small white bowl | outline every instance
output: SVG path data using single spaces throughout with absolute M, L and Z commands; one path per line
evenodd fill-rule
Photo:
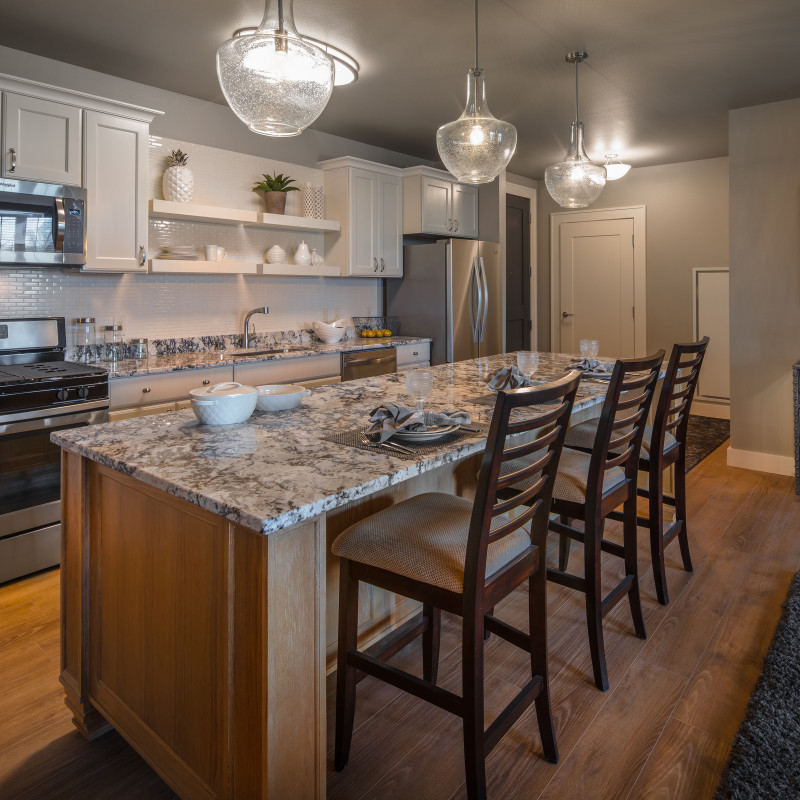
M 258 385 L 257 408 L 261 411 L 279 411 L 294 408 L 300 405 L 304 397 L 308 396 L 312 393 L 301 385 L 291 384 L 282 384 L 278 385 Z
M 341 319 L 332 324 L 317 321 L 313 322 L 313 327 L 316 334 L 324 343 L 335 343 L 341 341 L 346 334 L 347 328 L 347 319 Z
M 241 423 L 248 419 L 255 409 L 259 395 L 258 390 L 254 387 L 243 385 L 237 382 L 226 382 L 207 387 L 198 388 L 190 391 L 190 395 L 193 412 L 201 424 L 212 425 L 227 425 Z

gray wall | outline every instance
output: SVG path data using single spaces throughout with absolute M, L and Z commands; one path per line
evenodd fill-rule
M 348 155 L 400 167 L 431 163 L 406 155 L 308 129 L 299 136 L 282 139 L 263 136 L 250 132 L 228 107 L 152 87 L 5 47 L 0 47 L 0 72 L 11 75 L 166 112 L 152 123 L 151 132 L 157 135 L 307 166 L 316 166 L 319 160 Z M 330 102 L 336 102 L 336 89 Z
M 663 346 L 668 352 L 674 342 L 691 340 L 692 334 L 692 269 L 696 267 L 728 267 L 728 159 L 724 157 L 705 160 L 634 169 L 623 179 L 607 183 L 601 196 L 590 210 L 646 205 L 647 245 L 647 347 L 650 352 Z M 540 350 L 550 348 L 550 214 L 563 210 L 551 199 L 542 180 L 538 192 L 538 239 L 537 258 L 538 280 L 538 332 Z
M 730 212 L 731 414 L 731 448 L 789 457 L 793 452 L 793 432 L 791 367 L 800 357 L 800 151 L 796 145 L 800 137 L 800 99 L 730 111 L 729 119 L 730 185 L 731 195 Z

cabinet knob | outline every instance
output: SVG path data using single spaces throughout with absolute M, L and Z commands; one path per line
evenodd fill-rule
M 145 387 L 142 389 L 142 393 L 145 394 L 152 392 L 150 387 Z
M 10 165 L 9 172 L 13 173 L 16 171 L 17 161 L 17 157 L 15 148 L 9 148 L 10 160 Z
M 420 355 L 419 354 L 419 352 L 417 351 L 413 351 L 413 355 L 416 356 Z
M 206 379 L 202 381 L 203 386 L 204 385 L 209 385 L 211 381 L 208 379 Z
M 146 260 L 147 256 L 146 251 L 144 245 L 140 245 L 139 250 L 139 265 L 144 267 Z

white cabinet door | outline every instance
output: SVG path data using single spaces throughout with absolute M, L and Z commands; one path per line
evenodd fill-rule
M 380 175 L 380 192 L 379 215 L 377 219 L 379 226 L 378 234 L 379 246 L 379 273 L 381 277 L 402 277 L 403 273 L 402 256 L 402 182 L 400 177 L 385 175 Z
M 454 183 L 452 187 L 453 211 L 453 236 L 478 239 L 478 187 L 459 183 Z
M 87 111 L 85 121 L 85 146 L 84 155 L 87 196 L 87 262 L 85 270 L 146 272 L 148 223 L 147 184 L 148 143 L 149 125 L 145 123 L 99 112 Z
M 422 232 L 427 233 L 451 235 L 453 224 L 451 181 L 422 176 Z
M 3 97 L 3 145 L 2 176 L 26 180 L 76 185 L 81 185 L 81 109 L 70 105 L 8 92 Z
M 379 271 L 378 254 L 379 247 L 378 238 L 378 221 L 380 217 L 378 205 L 380 200 L 379 183 L 380 175 L 363 169 L 351 169 L 350 188 L 351 251 L 350 274 L 363 275 L 374 275 Z

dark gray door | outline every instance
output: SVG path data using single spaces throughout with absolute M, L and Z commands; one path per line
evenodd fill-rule
M 506 351 L 529 350 L 531 338 L 530 293 L 530 199 L 508 194 L 506 200 Z

